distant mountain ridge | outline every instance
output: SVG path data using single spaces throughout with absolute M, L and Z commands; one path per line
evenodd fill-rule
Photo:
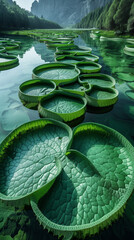
M 35 0 L 32 5 L 31 10 L 32 13 L 39 17 L 43 16 L 46 19 L 50 21 L 53 21 L 59 24 L 64 27 L 67 27 L 72 26 L 77 23 L 81 21 L 80 20 L 90 12 L 94 10 L 99 7 L 105 6 L 108 2 L 113 1 L 111 0 L 39 0 L 38 2 Z
M 26 29 L 33 28 L 31 29 L 38 28 L 49 28 L 61 28 L 59 25 L 49 21 L 44 20 L 43 18 L 39 18 L 28 11 L 18 6 L 15 1 L 9 0 L 0 0 L 0 30 L 20 29 Z

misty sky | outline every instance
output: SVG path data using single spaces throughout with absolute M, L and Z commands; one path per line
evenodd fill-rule
M 31 8 L 32 2 L 34 2 L 34 0 L 15 0 L 18 5 L 22 8 L 26 8 L 24 9 L 30 10 Z

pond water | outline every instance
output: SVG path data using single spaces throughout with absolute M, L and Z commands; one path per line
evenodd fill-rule
M 94 109 L 88 108 L 83 122 L 91 121 L 89 122 L 95 122 L 103 124 L 115 129 L 121 133 L 134 145 L 134 100 L 130 99 L 125 92 L 131 89 L 128 85 L 128 80 L 134 81 L 134 57 L 124 54 L 123 49 L 125 45 L 125 40 L 117 41 L 108 41 L 110 40 L 101 41 L 98 39 L 94 39 L 90 38 L 90 34 L 88 31 L 82 33 L 79 37 L 75 39 L 75 43 L 79 46 L 86 46 L 92 48 L 92 53 L 100 57 L 99 62 L 97 62 L 103 66 L 101 72 L 113 76 L 116 80 L 116 88 L 119 92 L 119 97 L 117 103 L 112 107 L 103 109 L 103 112 L 94 112 Z M 12 69 L 0 71 L 0 142 L 14 129 L 18 126 L 26 122 L 40 118 L 38 112 L 35 110 L 31 110 L 23 106 L 18 96 L 18 91 L 19 85 L 25 81 L 32 79 L 32 70 L 37 66 L 49 62 L 54 62 L 54 54 L 55 50 L 47 48 L 45 44 L 27 37 L 11 36 L 12 39 L 21 41 L 21 47 L 18 49 L 10 51 L 11 54 L 19 57 L 19 65 Z M 10 235 L 13 238 L 19 232 L 24 237 L 19 239 L 33 240 L 36 239 L 41 240 L 48 239 L 57 239 L 43 229 L 35 218 L 30 208 L 25 209 L 21 211 L 1 205 L 0 206 L 0 236 Z M 107 230 L 103 231 L 98 235 L 91 239 L 126 239 L 129 233 L 130 239 L 134 238 L 134 232 L 131 219 L 126 212 L 124 217 L 120 219 L 120 220 Z M 3 210 L 5 213 L 5 217 L 1 216 Z M 7 215 L 10 216 L 7 221 Z

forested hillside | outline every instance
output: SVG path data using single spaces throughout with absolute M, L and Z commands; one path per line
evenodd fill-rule
M 127 31 L 131 33 L 134 33 L 134 1 L 132 0 L 112 0 L 114 1 L 110 3 L 105 6 L 106 7 L 96 9 L 96 10 L 89 14 L 84 18 L 82 20 L 79 24 L 75 25 L 79 28 L 83 27 L 81 28 L 97 27 L 101 29 L 112 30 L 118 30 L 122 32 L 123 33 Z
M 59 25 L 52 22 L 47 21 L 42 18 L 39 18 L 28 11 L 25 10 L 19 7 L 16 3 L 17 2 L 12 2 L 12 0 L 0 0 L 0 30 L 20 29 L 24 29 L 33 28 L 31 29 L 38 28 L 48 28 L 46 29 L 53 28 L 60 28 L 60 26 Z

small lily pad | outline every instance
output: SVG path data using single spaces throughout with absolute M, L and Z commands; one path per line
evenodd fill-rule
M 87 100 L 87 102 L 89 106 L 100 107 L 105 107 L 115 104 L 118 98 L 118 91 L 116 89 L 112 88 L 104 88 L 97 86 L 93 86 L 89 91 L 85 93 L 85 96 Z
M 68 82 L 68 83 L 76 81 L 80 72 L 76 67 L 70 64 L 60 63 L 51 63 L 47 64 L 44 64 L 39 66 L 35 68 L 34 67 L 33 74 L 33 78 L 43 79 L 53 81 L 58 85 L 60 83 Z
M 87 102 L 85 98 L 69 93 L 60 91 L 56 91 L 56 92 L 49 95 L 44 98 L 42 98 L 39 104 L 38 110 L 41 116 L 44 117 L 48 117 L 53 118 L 57 120 L 68 122 L 69 122 L 78 118 L 84 115 L 86 110 L 86 106 Z
M 106 88 L 110 87 L 110 88 L 115 86 L 115 80 L 114 78 L 110 76 L 105 74 L 98 73 L 96 74 L 88 74 L 80 75 L 79 77 L 79 81 L 80 83 L 84 83 L 86 82 L 90 84 L 90 85 L 94 85 L 102 87 L 106 87 Z
M 101 70 L 102 66 L 100 64 L 90 61 L 86 62 L 78 62 L 80 63 L 76 64 L 77 68 L 82 72 L 80 73 L 88 73 L 99 72 Z

